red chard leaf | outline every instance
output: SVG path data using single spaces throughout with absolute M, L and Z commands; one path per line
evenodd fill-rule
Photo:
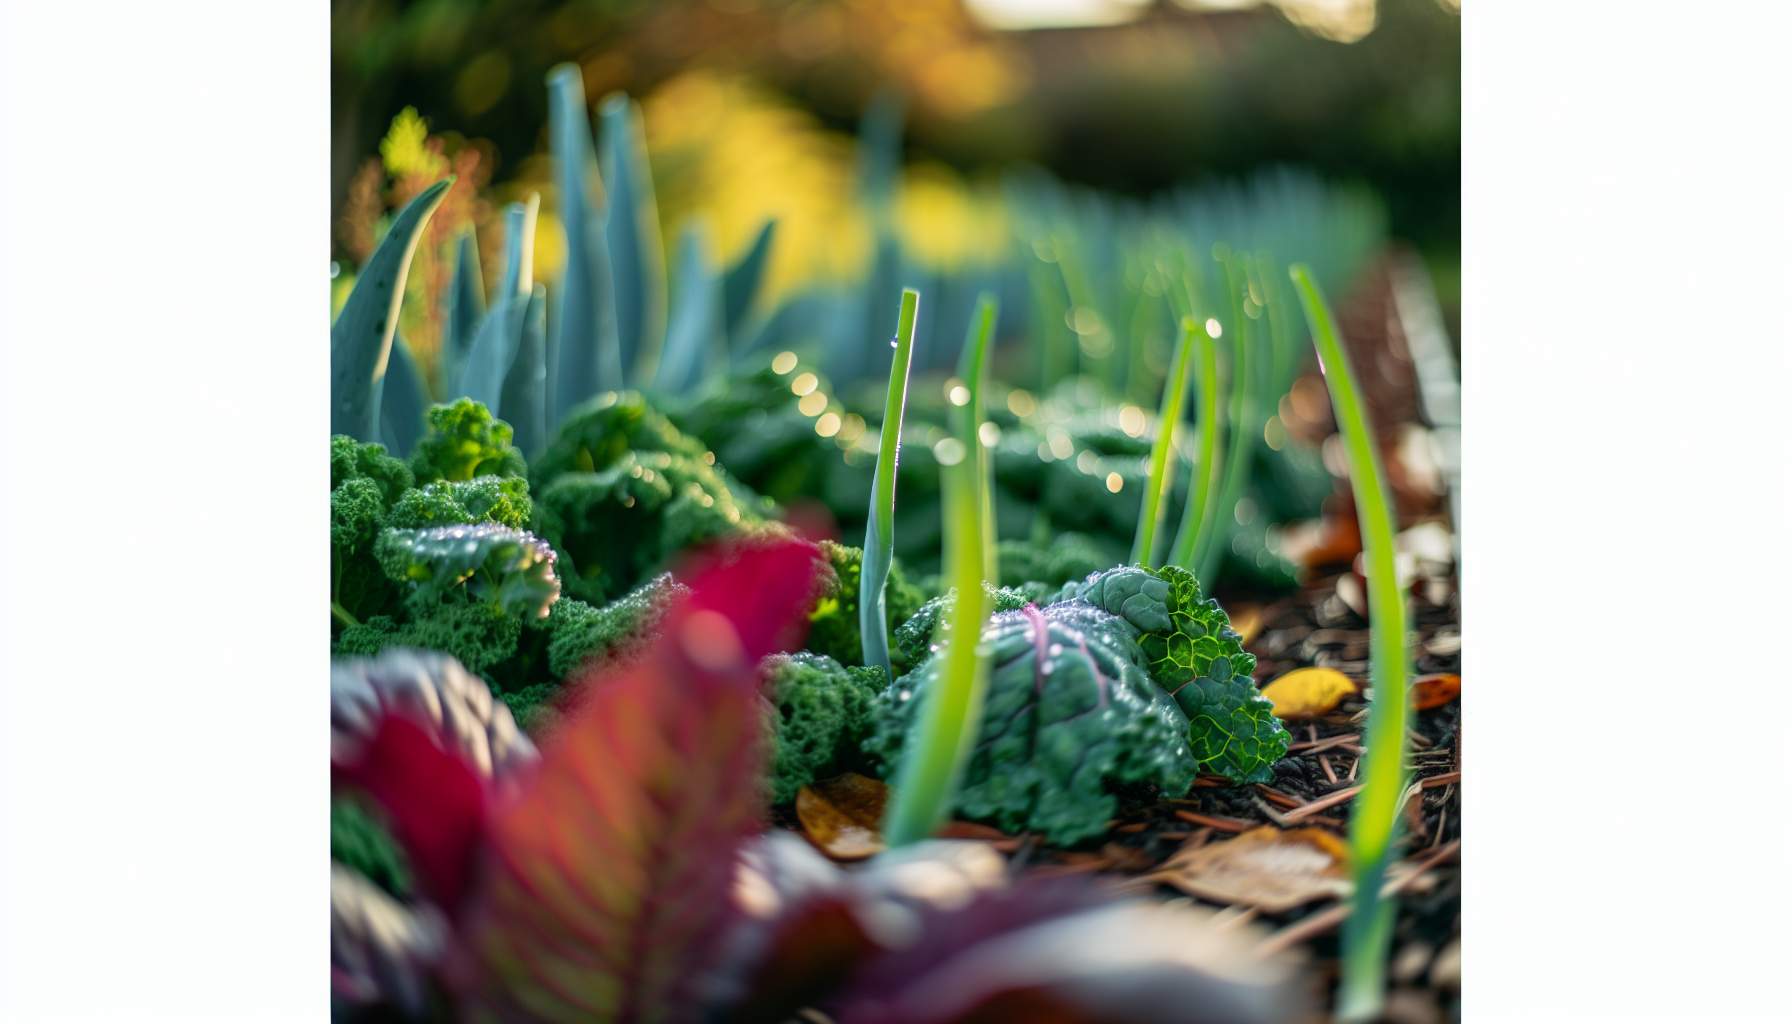
M 817 568 L 815 549 L 804 542 L 785 542 L 740 549 L 709 561 L 687 576 L 692 592 L 669 610 L 659 638 L 638 660 L 587 681 L 583 700 L 548 740 L 532 783 L 496 809 L 491 819 L 485 872 L 460 935 L 450 980 L 463 994 L 470 1018 L 556 1021 L 683 1021 L 699 1016 L 703 971 L 712 963 L 731 908 L 730 893 L 741 842 L 756 830 L 761 809 L 761 744 L 757 662 L 793 637 L 789 625 L 803 623 Z
M 484 781 L 460 754 L 443 750 L 425 729 L 401 713 L 385 712 L 377 722 L 372 737 L 349 759 L 334 766 L 335 781 L 363 790 L 383 807 L 390 819 L 395 837 L 405 848 L 425 893 L 446 909 L 457 908 L 468 886 L 487 814 L 488 791 Z

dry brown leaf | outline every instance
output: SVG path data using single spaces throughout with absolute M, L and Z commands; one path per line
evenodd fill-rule
M 1357 692 L 1357 685 L 1337 669 L 1325 667 L 1308 667 L 1294 670 L 1272 681 L 1262 689 L 1262 694 L 1273 702 L 1275 715 L 1285 720 L 1296 720 L 1320 717 L 1332 711 L 1347 697 Z
M 1144 850 L 1115 843 L 1107 843 L 1102 848 L 1102 854 L 1115 869 L 1132 872 L 1143 871 L 1153 866 L 1153 859 Z
M 985 824 L 963 821 L 950 821 L 940 826 L 934 833 L 935 838 L 950 839 L 996 841 L 1012 838 L 1001 830 Z
M 836 860 L 861 860 L 885 850 L 880 828 L 888 791 L 882 782 L 852 772 L 800 788 L 795 803 L 795 809 L 805 835 L 817 848 Z
M 1279 534 L 1280 552 L 1289 560 L 1311 571 L 1334 566 L 1347 565 L 1361 550 L 1360 535 L 1353 515 L 1327 515 L 1324 519 L 1301 522 L 1283 529 Z
M 1412 685 L 1412 697 L 1414 706 L 1420 710 L 1428 710 L 1440 707 L 1459 699 L 1461 688 L 1460 676 L 1456 674 L 1435 674 L 1416 679 Z
M 1317 899 L 1347 896 L 1351 887 L 1347 874 L 1348 851 L 1340 838 L 1320 828 L 1305 827 L 1285 831 L 1264 825 L 1227 840 L 1181 851 L 1151 877 L 1190 895 L 1231 905 L 1256 907 L 1273 913 L 1285 912 Z

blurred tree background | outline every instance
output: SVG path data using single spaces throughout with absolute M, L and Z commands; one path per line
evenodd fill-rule
M 772 285 L 852 272 L 865 246 L 850 208 L 852 133 L 871 98 L 893 91 L 904 108 L 904 232 L 946 260 L 983 244 L 995 204 L 982 203 L 1001 168 L 1036 163 L 1067 181 L 1143 196 L 1185 182 L 1235 177 L 1265 164 L 1297 164 L 1375 190 L 1386 204 L 1392 234 L 1419 247 L 1454 322 L 1459 264 L 1460 18 L 1453 0 L 508 0 L 335 0 L 332 67 L 334 256 L 359 264 L 386 212 L 444 169 L 460 172 L 459 211 L 436 221 L 489 227 L 495 202 L 540 190 L 547 216 L 554 206 L 545 157 L 546 71 L 563 60 L 580 64 L 590 98 L 619 90 L 641 99 L 662 215 L 669 222 L 700 210 L 715 224 L 722 253 L 738 252 L 768 213 L 780 216 L 781 232 Z M 553 230 L 538 235 L 538 268 L 554 270 Z

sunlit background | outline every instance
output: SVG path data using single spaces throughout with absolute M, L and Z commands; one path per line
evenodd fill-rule
M 1385 211 L 1389 236 L 1422 254 L 1454 332 L 1459 257 L 1459 11 L 1449 0 L 808 0 L 689 0 L 682 2 L 515 0 L 487 5 L 458 0 L 338 0 L 333 9 L 332 257 L 347 271 L 363 263 L 396 207 L 447 172 L 460 176 L 416 255 L 403 322 L 405 340 L 427 366 L 439 344 L 441 297 L 452 275 L 448 243 L 471 225 L 484 253 L 500 252 L 503 204 L 539 192 L 543 224 L 536 234 L 536 273 L 551 280 L 560 268 L 562 241 L 545 135 L 548 67 L 571 60 L 582 68 L 587 97 L 622 91 L 640 100 L 663 238 L 701 216 L 723 262 L 737 257 L 768 217 L 780 225 L 766 284 L 768 302 L 811 284 L 863 275 L 875 236 L 855 195 L 855 135 L 866 108 L 881 97 L 900 109 L 902 158 L 894 223 L 908 258 L 945 271 L 999 259 L 1013 238 L 1001 183 L 1019 167 L 1035 165 L 1068 183 L 1143 199 L 1186 186 L 1244 180 L 1268 167 L 1293 166 L 1371 194 Z

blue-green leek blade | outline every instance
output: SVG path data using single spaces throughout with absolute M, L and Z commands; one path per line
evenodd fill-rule
M 395 330 L 388 365 L 388 371 L 380 382 L 381 394 L 379 401 L 381 412 L 380 441 L 393 453 L 402 458 L 408 456 L 425 429 L 424 418 L 428 402 L 420 374 L 400 333 Z
M 691 223 L 683 230 L 679 241 L 673 306 L 664 350 L 655 376 L 654 387 L 657 392 L 670 395 L 686 393 L 700 382 L 706 368 L 718 366 L 724 354 L 720 331 L 721 309 L 720 283 L 710 265 L 708 234 L 700 223 Z
M 476 235 L 470 228 L 458 239 L 455 271 L 448 295 L 442 351 L 438 360 L 437 391 L 445 397 L 449 396 L 472 345 L 475 332 L 485 313 L 484 285 L 478 255 Z
M 454 180 L 452 176 L 425 189 L 402 209 L 358 276 L 331 332 L 331 432 L 366 441 L 374 440 L 379 422 L 380 380 L 386 374 L 392 337 L 395 332 L 410 262 L 428 218 L 439 205 Z
M 730 348 L 738 348 L 744 340 L 747 317 L 760 293 L 769 261 L 778 221 L 768 218 L 745 253 L 725 271 L 723 278 L 724 331 Z
M 667 318 L 664 251 L 638 107 L 624 94 L 612 94 L 601 102 L 601 128 L 602 175 L 606 193 L 605 229 L 612 268 L 619 354 L 626 381 L 642 385 L 654 371 Z
M 577 65 L 563 63 L 549 72 L 550 140 L 559 204 L 559 218 L 565 234 L 566 255 L 552 320 L 554 335 L 549 347 L 556 358 L 550 373 L 554 383 L 550 414 L 552 427 L 573 407 L 602 391 L 621 387 L 623 378 L 617 338 L 610 263 L 602 213 L 594 197 L 598 176 L 581 74 Z

